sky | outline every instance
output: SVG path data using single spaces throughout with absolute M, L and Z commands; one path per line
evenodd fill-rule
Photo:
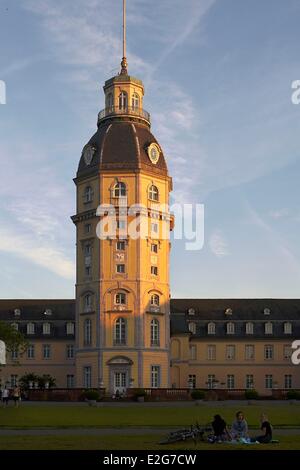
M 164 152 L 174 184 L 172 202 L 204 205 L 204 246 L 199 251 L 187 251 L 183 240 L 172 241 L 171 272 L 171 293 L 173 297 L 208 298 L 265 297 L 300 298 L 300 184 L 300 106 L 292 103 L 292 82 L 300 79 L 300 0 L 127 0 L 129 73 L 143 80 L 146 88 L 144 107 L 151 113 L 152 129 Z M 0 0 L 0 81 L 6 85 L 6 103 L 0 105 L 0 298 L 73 298 L 75 279 L 75 227 L 69 217 L 75 213 L 75 177 L 82 149 L 96 130 L 97 114 L 104 106 L 102 86 L 105 80 L 118 73 L 122 52 L 122 0 Z

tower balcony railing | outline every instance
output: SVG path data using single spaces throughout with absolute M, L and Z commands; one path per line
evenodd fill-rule
M 103 120 L 109 118 L 119 116 L 123 116 L 136 117 L 141 119 L 145 121 L 150 124 L 150 114 L 145 110 L 143 108 L 128 106 L 118 107 L 120 106 L 110 106 L 100 111 L 98 115 L 98 124 Z

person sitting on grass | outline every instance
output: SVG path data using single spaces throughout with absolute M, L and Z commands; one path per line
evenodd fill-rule
M 231 431 L 231 435 L 233 439 L 247 438 L 248 436 L 248 425 L 243 413 L 239 410 L 236 414 L 236 418 L 234 422 L 232 424 Z
M 262 414 L 260 419 L 261 423 L 261 431 L 263 431 L 263 434 L 254 438 L 252 441 L 254 442 L 261 443 L 270 443 L 272 440 L 272 427 L 270 423 L 266 414 Z
M 221 442 L 225 441 L 230 440 L 230 435 L 227 429 L 227 427 L 226 423 L 219 414 L 218 414 L 214 416 L 214 421 L 212 422 L 212 426 L 214 433 L 214 435 L 211 441 L 212 442 Z

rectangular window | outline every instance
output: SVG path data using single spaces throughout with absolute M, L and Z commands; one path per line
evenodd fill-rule
M 67 353 L 66 356 L 67 354 L 67 359 L 73 359 L 74 357 L 74 345 L 72 344 L 68 344 L 66 349 Z
M 209 389 L 213 389 L 215 386 L 216 381 L 215 374 L 209 374 L 208 377 L 207 385 Z
M 10 378 L 10 382 L 11 388 L 13 388 L 17 386 L 18 382 L 18 375 L 12 374 Z
M 126 273 L 125 272 L 125 264 L 117 264 L 116 267 L 116 272 L 122 274 Z
M 266 376 L 265 374 L 265 388 L 268 389 L 272 389 L 273 387 L 273 375 L 271 375 L 267 374 Z
M 91 256 L 91 247 L 90 243 L 86 243 L 88 244 L 85 244 L 84 249 L 84 255 L 87 257 Z
M 254 360 L 255 354 L 255 349 L 254 345 L 245 345 L 245 359 L 248 360 Z
M 29 359 L 33 359 L 35 356 L 35 346 L 32 344 L 30 344 L 27 349 L 27 358 Z
M 67 322 L 66 331 L 67 335 L 74 335 L 75 331 L 75 326 L 73 322 L 69 322 L 68 324 Z
M 284 388 L 287 389 L 291 389 L 292 387 L 292 375 L 289 374 L 284 376 Z
M 92 380 L 92 371 L 90 366 L 86 366 L 83 368 L 84 382 L 84 388 L 91 388 Z
M 216 360 L 216 345 L 208 345 L 207 348 L 207 359 L 210 360 Z
M 231 375 L 227 375 L 227 388 L 230 389 L 234 389 L 235 387 L 235 379 L 234 375 L 230 374 Z
M 190 348 L 190 359 L 192 360 L 196 360 L 197 356 L 197 349 L 196 345 L 191 345 Z
M 226 348 L 226 359 L 229 360 L 233 360 L 235 359 L 236 351 L 235 345 L 227 345 Z
M 116 245 L 117 252 L 118 251 L 125 251 L 125 246 L 126 248 L 125 241 L 118 241 Z
M 91 275 L 91 266 L 86 266 L 85 269 L 85 275 L 86 277 L 90 277 Z
M 50 359 L 51 353 L 51 345 L 48 344 L 44 344 L 43 347 L 43 358 L 46 359 Z
M 283 351 L 283 355 L 285 360 L 290 360 L 292 353 L 292 349 L 290 345 L 284 345 Z
M 155 266 L 151 266 L 151 275 L 153 275 L 157 276 L 158 274 L 158 268 Z
M 273 345 L 265 345 L 264 350 L 264 357 L 266 360 L 270 360 L 274 358 L 274 349 Z
M 254 376 L 252 374 L 248 374 L 247 376 L 246 374 L 246 384 L 245 382 L 246 389 L 253 389 L 254 387 Z
M 196 387 L 196 375 L 193 374 L 188 376 L 188 387 L 191 389 L 195 389 Z
M 158 234 L 158 223 L 154 222 L 151 222 L 151 232 L 157 234 Z
M 87 224 L 85 224 L 84 229 L 85 234 L 89 234 L 91 231 L 91 224 L 89 223 Z
M 159 388 L 160 386 L 160 366 L 151 366 L 151 388 Z
M 13 349 L 11 352 L 11 359 L 13 360 L 17 360 L 18 358 L 18 351 L 17 349 Z
M 156 253 L 157 255 L 158 251 L 158 245 L 156 244 L 151 244 L 151 251 L 152 253 Z
M 70 374 L 68 374 L 67 377 L 67 388 L 74 388 L 75 384 L 75 379 L 74 375 Z

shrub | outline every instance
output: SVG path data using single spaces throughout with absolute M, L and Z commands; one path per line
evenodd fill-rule
M 193 390 L 191 394 L 191 397 L 195 400 L 200 400 L 204 399 L 205 395 L 205 392 L 202 390 Z
M 300 392 L 295 390 L 289 390 L 287 393 L 287 399 L 292 400 L 292 399 L 295 400 L 300 400 Z
M 146 396 L 146 392 L 145 390 L 141 388 L 142 389 L 136 389 L 135 394 L 134 392 L 134 396 L 137 398 L 140 397 L 144 397 Z
M 99 401 L 100 399 L 100 395 L 98 391 L 96 390 L 87 390 L 83 393 L 82 397 L 83 399 L 90 400 L 94 400 Z
M 249 400 L 255 400 L 259 398 L 258 392 L 257 391 L 253 389 L 250 389 L 245 391 L 245 398 Z

